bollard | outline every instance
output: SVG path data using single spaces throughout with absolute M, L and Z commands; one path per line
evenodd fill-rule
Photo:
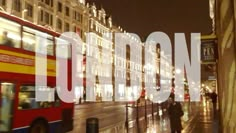
M 128 103 L 126 103 L 126 120 L 125 124 L 127 133 L 129 132 L 128 117 Z
M 88 118 L 86 121 L 86 133 L 99 133 L 99 122 L 98 118 Z

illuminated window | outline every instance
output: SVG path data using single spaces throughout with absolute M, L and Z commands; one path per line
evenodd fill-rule
M 23 49 L 30 51 L 35 51 L 42 54 L 53 55 L 53 38 L 52 36 L 42 32 L 26 27 L 24 27 L 23 30 Z
M 60 106 L 60 102 L 59 98 L 55 92 L 55 86 L 54 88 L 47 86 L 39 86 L 36 88 L 36 86 L 32 85 L 22 85 L 21 87 L 20 85 L 20 90 L 18 98 L 19 98 L 18 107 L 19 110 L 34 109 L 41 108 L 45 108 L 56 107 Z M 45 91 L 47 91 L 47 96 L 44 97 L 46 97 L 48 101 L 44 102 L 40 102 L 36 101 L 35 93 L 35 89 L 39 89 L 38 90 L 42 92 Z
M 16 23 L 5 19 L 0 17 L 0 45 L 3 45 L 13 47 L 20 48 L 20 39 L 21 41 L 20 32 L 20 25 Z

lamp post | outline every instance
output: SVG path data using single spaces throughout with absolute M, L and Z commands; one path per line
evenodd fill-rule
M 128 103 L 126 103 L 126 120 L 125 124 L 126 128 L 126 132 L 128 133 L 129 129 L 127 128 L 129 128 L 128 121 Z
M 151 93 L 150 98 L 152 105 L 152 120 L 154 124 L 154 105 L 152 99 L 153 101 L 153 95 Z
M 209 15 L 212 20 L 212 33 L 215 34 L 215 0 L 209 0 Z
M 136 118 L 137 128 L 137 132 L 139 133 L 140 132 L 139 127 L 139 106 L 137 101 L 136 104 Z
M 145 116 L 146 128 L 147 126 L 147 102 L 146 104 L 147 100 L 147 96 L 145 96 Z

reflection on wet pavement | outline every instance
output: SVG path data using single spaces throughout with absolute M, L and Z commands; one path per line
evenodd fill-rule
M 184 112 L 184 116 L 182 118 L 182 123 L 184 130 L 183 128 L 182 133 L 213 133 L 213 131 L 214 127 L 216 131 L 218 127 L 216 121 L 214 121 L 212 107 L 212 105 L 210 101 L 202 101 L 204 102 L 195 103 L 185 102 L 187 103 L 182 103 L 182 107 Z M 169 120 L 167 115 L 163 115 L 165 116 L 157 116 L 160 117 L 156 119 L 156 116 L 154 121 L 151 120 L 153 119 L 149 119 L 148 124 L 149 122 L 146 133 L 168 133 L 172 132 L 170 130 Z M 216 132 L 218 131 L 214 132 L 214 133 L 218 133 Z

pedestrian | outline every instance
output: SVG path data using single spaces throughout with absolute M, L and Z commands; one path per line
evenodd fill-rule
M 213 91 L 210 96 L 211 96 L 212 103 L 213 105 L 213 109 L 214 117 L 215 119 L 216 113 L 217 108 L 216 110 L 217 107 L 217 95 L 215 91 Z
M 79 102 L 80 105 L 82 103 L 82 99 L 80 95 Z
M 83 91 L 83 97 L 85 103 L 86 101 L 86 91 Z
M 183 130 L 181 122 L 181 117 L 184 115 L 181 104 L 180 103 L 175 101 L 175 97 L 174 94 L 172 94 L 169 99 L 170 104 L 168 108 L 168 112 L 169 116 L 171 129 L 171 133 L 181 133 L 182 128 Z
M 12 47 L 14 46 L 12 39 L 11 40 L 8 36 L 8 32 L 7 31 L 3 31 L 3 32 L 2 36 L 0 40 L 2 45 L 4 45 Z

